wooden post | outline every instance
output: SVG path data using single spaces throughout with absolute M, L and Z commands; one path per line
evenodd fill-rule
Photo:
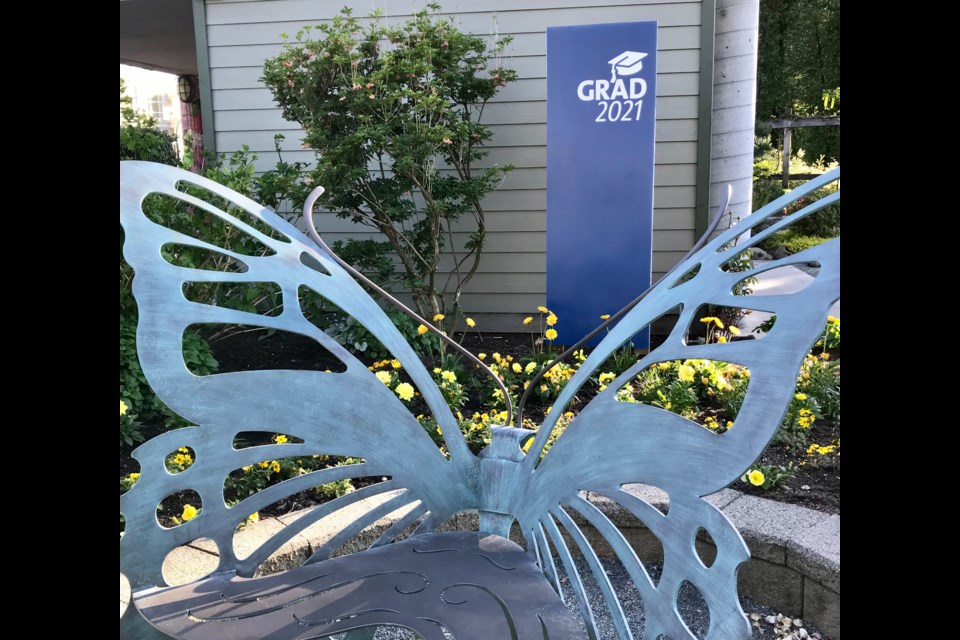
M 787 189 L 789 184 L 790 166 L 791 147 L 792 135 L 790 126 L 783 129 L 782 162 L 783 169 L 782 180 L 782 188 Z
M 783 166 L 782 185 L 784 189 L 788 188 L 790 169 L 790 159 L 792 143 L 791 128 L 798 128 L 828 126 L 840 126 L 840 116 L 826 117 L 792 117 L 792 110 L 788 110 L 783 118 L 768 121 L 764 123 L 774 129 L 783 129 L 782 160 Z

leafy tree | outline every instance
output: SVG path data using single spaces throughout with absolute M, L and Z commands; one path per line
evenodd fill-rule
M 288 120 L 300 123 L 305 130 L 304 142 L 319 155 L 312 178 L 327 189 L 319 204 L 341 216 L 380 231 L 384 240 L 353 241 L 340 246 L 345 257 L 369 272 L 400 280 L 407 287 L 421 316 L 449 313 L 455 323 L 461 291 L 477 271 L 484 249 L 486 229 L 482 198 L 497 187 L 512 166 L 478 168 L 475 163 L 486 155 L 481 146 L 491 138 L 491 131 L 480 122 L 484 106 L 505 85 L 516 78 L 515 72 L 498 65 L 506 39 L 493 42 L 460 32 L 450 20 L 439 18 L 440 7 L 433 3 L 400 26 L 386 26 L 378 12 L 365 24 L 346 10 L 318 28 L 319 38 L 309 26 L 296 34 L 296 42 L 286 42 L 281 53 L 265 62 L 263 79 Z M 453 233 L 460 219 L 469 219 L 470 238 L 463 247 L 454 246 Z M 452 268 L 440 269 L 446 253 L 453 253 Z M 400 271 L 396 274 L 390 255 L 398 256 Z
M 778 118 L 790 112 L 797 116 L 840 115 L 840 0 L 761 0 L 758 50 L 758 74 L 757 121 Z M 816 127 L 793 130 L 793 150 L 805 150 L 807 161 L 829 163 L 840 159 L 840 127 Z

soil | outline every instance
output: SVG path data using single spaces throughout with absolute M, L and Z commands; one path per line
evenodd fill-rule
M 223 372 L 279 368 L 301 370 L 343 370 L 343 365 L 315 341 L 295 334 L 279 333 L 267 336 L 262 330 L 231 335 L 214 343 L 212 348 Z M 731 487 L 746 493 L 832 513 L 840 513 L 840 463 L 822 466 L 806 463 L 805 449 L 791 450 L 776 441 L 768 447 L 757 463 L 764 465 L 793 465 L 793 475 L 774 488 L 765 490 L 736 479 Z M 527 334 L 491 333 L 480 334 L 472 332 L 463 337 L 463 345 L 474 353 L 484 352 L 510 354 L 516 358 L 531 354 L 530 338 Z M 260 515 L 278 515 L 316 504 L 317 500 L 312 491 L 289 497 L 262 511 Z M 830 420 L 817 420 L 808 435 L 809 441 L 824 444 L 839 438 L 839 431 Z M 130 457 L 130 448 L 120 448 L 120 477 L 139 470 L 139 464 Z M 172 497 L 164 502 L 165 512 L 172 515 L 179 513 L 189 496 Z M 593 388 L 578 392 L 578 401 L 568 409 L 577 412 L 597 393 Z M 531 406 L 524 415 L 539 423 L 544 417 L 544 407 Z M 143 425 L 142 432 L 147 440 L 161 432 L 162 427 Z M 483 408 L 469 402 L 463 409 L 466 415 Z M 357 488 L 368 483 L 363 480 L 353 482 Z M 160 521 L 168 519 L 161 512 Z M 425 360 L 430 369 L 435 365 Z M 657 335 L 652 342 L 657 345 Z M 373 477 L 370 482 L 381 480 Z

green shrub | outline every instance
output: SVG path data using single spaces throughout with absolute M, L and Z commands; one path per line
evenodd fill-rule
M 124 79 L 120 78 L 120 113 L 121 117 L 120 134 L 120 160 L 145 160 L 175 166 L 180 164 L 175 135 L 156 129 L 156 120 L 144 113 L 136 111 L 132 106 L 132 98 L 126 95 Z
M 480 121 L 485 106 L 501 88 L 516 78 L 516 73 L 499 65 L 506 39 L 492 41 L 460 32 L 454 22 L 439 16 L 439 5 L 429 4 L 406 21 L 387 23 L 379 12 L 363 23 L 347 9 L 316 28 L 304 27 L 264 64 L 263 79 L 287 120 L 299 123 L 305 131 L 304 143 L 318 153 L 313 179 L 327 188 L 318 203 L 339 216 L 367 226 L 381 235 L 377 241 L 347 242 L 349 259 L 376 277 L 399 281 L 410 293 L 418 313 L 424 318 L 446 313 L 451 332 L 458 315 L 461 292 L 476 272 L 485 247 L 485 214 L 481 203 L 485 195 L 499 187 L 510 166 L 479 165 L 493 132 Z M 449 246 L 454 226 L 470 237 L 461 247 Z M 440 268 L 446 254 L 455 250 L 456 268 L 445 273 Z M 389 253 L 398 256 L 399 270 L 384 269 Z

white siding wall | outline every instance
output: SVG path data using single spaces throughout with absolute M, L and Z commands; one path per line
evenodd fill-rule
M 488 246 L 480 270 L 463 295 L 464 308 L 481 320 L 485 329 L 519 329 L 518 319 L 545 302 L 546 156 L 546 89 L 545 28 L 551 26 L 657 19 L 659 23 L 659 61 L 656 147 L 653 278 L 670 268 L 693 243 L 695 214 L 701 2 L 608 0 L 488 0 L 475 9 L 472 3 L 443 2 L 463 31 L 514 35 L 504 64 L 518 71 L 519 80 L 505 88 L 485 111 L 483 120 L 494 128 L 489 155 L 483 162 L 516 165 L 501 188 L 483 201 L 488 217 Z M 344 5 L 344 0 L 206 0 L 216 148 L 220 152 L 231 152 L 245 144 L 260 155 L 258 168 L 264 170 L 276 163 L 272 137 L 279 132 L 286 135 L 284 159 L 312 162 L 314 152 L 301 149 L 299 126 L 284 120 L 259 79 L 263 61 L 281 50 L 281 32 L 293 35 L 300 27 L 330 18 Z M 319 229 L 330 242 L 366 230 L 331 216 L 320 217 Z M 405 20 L 414 3 L 375 1 L 393 21 Z M 367 15 L 372 3 L 350 1 L 356 15 Z

